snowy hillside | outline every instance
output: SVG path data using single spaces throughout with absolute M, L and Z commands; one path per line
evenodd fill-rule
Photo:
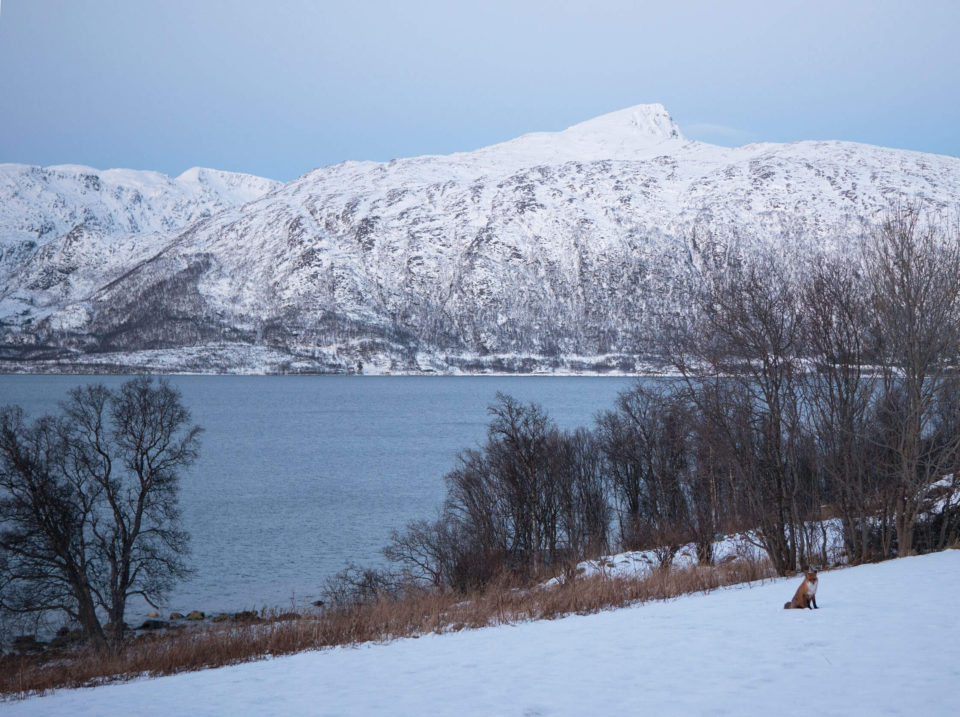
M 366 371 L 637 370 L 639 360 L 657 361 L 664 322 L 688 307 L 688 292 L 709 272 L 736 257 L 771 248 L 798 261 L 816 251 L 844 251 L 862 228 L 896 202 L 923 198 L 929 207 L 956 214 L 960 195 L 960 159 L 843 142 L 765 143 L 730 149 L 686 140 L 662 105 L 639 105 L 555 132 L 535 133 L 473 152 L 376 162 L 349 162 L 313 171 L 243 206 L 232 206 L 173 232 L 143 221 L 144 232 L 167 231 L 112 262 L 91 250 L 76 268 L 83 290 L 61 291 L 54 268 L 64 263 L 58 256 L 19 265 L 22 279 L 0 305 L 1 337 L 7 359 L 60 358 L 95 369 L 104 366 L 223 371 L 333 371 L 364 363 Z M 186 347 L 194 359 L 177 362 Z
M 108 236 L 176 231 L 223 208 L 248 202 L 279 186 L 280 182 L 247 175 L 193 167 L 175 179 L 156 172 L 118 169 L 102 171 L 79 165 L 41 167 L 13 164 L 0 164 L 0 239 L 6 247 L 18 241 L 32 241 L 42 246 L 56 240 L 82 224 L 88 224 Z
M 52 695 L 4 705 L 5 714 L 15 715 L 200 715 L 458 715 L 762 715 L 955 715 L 960 681 L 960 626 L 952 611 L 960 586 L 960 551 L 953 551 L 821 573 L 817 610 L 783 610 L 799 581 L 793 578 L 591 615 L 324 651 L 175 676 L 88 689 L 60 691 Z
M 174 179 L 156 172 L 115 169 L 101 171 L 89 167 L 72 165 L 44 167 L 6 164 L 0 165 L 0 322 L 29 325 L 55 311 L 60 311 L 56 328 L 83 324 L 85 316 L 81 302 L 97 289 L 161 249 L 175 235 L 189 225 L 229 207 L 240 206 L 282 185 L 278 182 L 248 175 L 194 167 Z

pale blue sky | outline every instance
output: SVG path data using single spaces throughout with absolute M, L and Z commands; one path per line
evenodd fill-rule
M 249 172 L 287 181 L 313 168 L 349 159 L 375 159 L 468 150 L 534 131 L 559 129 L 594 116 L 639 103 L 663 102 L 688 136 L 729 146 L 755 140 L 842 139 L 960 156 L 960 2 L 935 0 L 696 2 L 507 2 L 236 0 L 3 0 L 0 9 L 0 162 L 154 169 L 174 175 L 194 165 Z

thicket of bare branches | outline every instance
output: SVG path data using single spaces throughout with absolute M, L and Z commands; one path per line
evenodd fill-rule
M 742 527 L 753 525 L 778 572 L 796 569 L 823 551 L 811 526 L 834 514 L 842 521 L 848 558 L 858 561 L 941 548 L 958 536 L 957 511 L 950 501 L 955 492 L 960 429 L 957 363 L 960 352 L 960 236 L 914 208 L 895 211 L 865 234 L 857 254 L 835 259 L 819 258 L 799 280 L 788 278 L 785 266 L 769 257 L 747 266 L 735 264 L 714 279 L 699 298 L 698 321 L 679 337 L 673 351 L 691 401 L 716 434 L 713 449 L 718 457 L 726 453 L 725 470 L 736 477 L 737 500 L 726 509 Z
M 416 584 L 465 589 L 481 585 L 506 571 L 534 577 L 612 548 L 654 550 L 662 565 L 669 565 L 682 545 L 693 543 L 701 563 L 710 564 L 717 534 L 745 531 L 765 550 L 779 575 L 828 560 L 826 518 L 840 520 L 848 560 L 858 562 L 939 549 L 956 540 L 960 531 L 956 469 L 960 454 L 960 236 L 915 209 L 895 211 L 866 233 L 857 252 L 839 259 L 818 258 L 800 274 L 772 256 L 715 270 L 696 299 L 695 320 L 674 333 L 670 351 L 680 379 L 641 382 L 621 395 L 615 407 L 599 416 L 593 431 L 559 432 L 540 408 L 499 395 L 484 446 L 461 453 L 459 466 L 447 476 L 448 498 L 439 520 L 396 532 L 385 554 Z
M 588 553 L 602 552 L 610 546 L 610 516 L 601 457 L 594 436 L 588 431 L 565 432 L 558 430 L 539 406 L 522 404 L 512 397 L 499 394 L 491 407 L 487 441 L 479 448 L 461 452 L 458 466 L 446 476 L 448 494 L 440 517 L 432 523 L 419 521 L 395 533 L 384 554 L 398 565 L 404 579 L 423 584 L 465 590 L 481 586 L 507 571 L 528 576 L 552 571 Z
M 960 435 L 957 431 L 957 357 L 960 352 L 960 240 L 955 234 L 947 236 L 940 226 L 918 212 L 900 211 L 881 224 L 864 250 L 869 314 L 876 336 L 876 361 L 881 379 L 876 417 L 882 428 L 874 438 L 882 458 L 882 478 L 891 487 L 892 509 L 899 551 L 905 555 L 913 552 L 915 526 L 923 504 L 926 487 L 943 475 L 954 472 Z

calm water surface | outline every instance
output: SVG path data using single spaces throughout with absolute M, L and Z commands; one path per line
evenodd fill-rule
M 181 498 L 184 523 L 192 536 L 192 564 L 197 574 L 174 591 L 164 608 L 184 612 L 195 609 L 211 612 L 305 604 L 318 598 L 325 578 L 343 568 L 347 560 L 366 563 L 380 561 L 380 550 L 393 530 L 412 520 L 434 517 L 444 496 L 443 475 L 454 467 L 457 452 L 483 441 L 488 421 L 486 409 L 498 391 L 541 404 L 562 429 L 591 424 L 596 412 L 612 407 L 617 393 L 631 385 L 634 379 L 587 377 L 242 377 L 178 376 L 170 378 L 203 428 L 201 457 L 182 480 Z M 32 416 L 54 411 L 68 389 L 86 381 L 118 386 L 126 377 L 0 376 L 0 404 L 19 403 Z M 133 620 L 150 609 L 136 599 L 130 606 Z

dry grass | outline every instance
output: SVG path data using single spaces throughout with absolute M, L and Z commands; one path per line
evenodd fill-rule
M 372 603 L 331 609 L 293 619 L 269 618 L 260 622 L 208 624 L 133 638 L 121 655 L 100 655 L 84 648 L 40 655 L 8 655 L 0 659 L 0 696 L 16 699 L 58 688 L 89 686 L 148 675 L 156 676 L 220 666 L 314 649 L 489 626 L 593 612 L 654 600 L 665 600 L 685 594 L 710 591 L 718 587 L 773 577 L 774 572 L 767 562 L 734 561 L 725 565 L 656 571 L 645 578 L 612 578 L 601 575 L 575 579 L 560 587 L 522 589 L 505 580 L 469 596 L 448 592 L 422 591 L 397 599 L 383 598 Z

